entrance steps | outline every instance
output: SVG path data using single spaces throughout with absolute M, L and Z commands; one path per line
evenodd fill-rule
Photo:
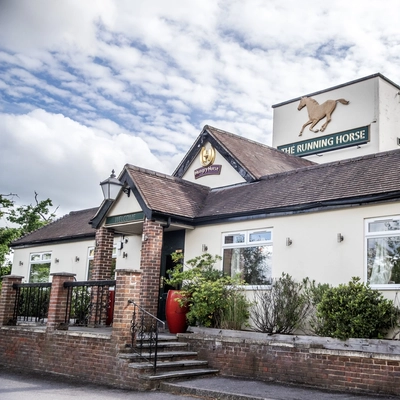
M 146 380 L 149 388 L 159 388 L 160 382 L 171 380 L 178 378 L 191 378 L 201 376 L 217 374 L 220 371 L 208 367 L 208 361 L 199 360 L 197 352 L 187 350 L 188 344 L 183 342 L 178 342 L 176 335 L 159 335 L 159 340 L 157 350 L 157 363 L 156 372 L 154 372 L 154 354 L 142 353 L 142 357 L 134 352 L 119 354 L 119 358 L 127 361 L 130 368 L 136 371 L 140 379 Z M 145 343 L 144 348 L 149 347 Z

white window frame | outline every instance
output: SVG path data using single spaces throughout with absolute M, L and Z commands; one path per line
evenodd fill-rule
M 273 242 L 273 230 L 270 226 L 270 228 L 263 228 L 248 230 L 244 230 L 227 232 L 222 234 L 222 267 L 224 260 L 224 249 L 240 248 L 244 248 L 262 246 L 268 246 L 272 247 L 271 266 L 270 264 L 271 272 L 270 277 L 273 278 L 272 273 Z M 233 235 L 243 235 L 245 241 L 234 243 L 225 243 L 226 237 Z M 268 232 L 270 236 L 270 239 L 251 240 L 251 236 L 259 233 L 263 233 Z M 269 284 L 263 285 L 248 285 L 243 288 L 251 290 L 261 287 L 267 288 L 271 286 Z
M 29 258 L 29 264 L 28 279 L 29 283 L 33 283 L 31 281 L 31 275 L 32 265 L 46 264 L 50 264 L 49 267 L 49 276 L 47 282 L 51 281 L 50 280 L 51 269 L 52 263 L 52 252 L 50 251 L 45 251 L 41 252 L 36 252 L 30 253 Z M 32 259 L 36 256 L 40 256 L 38 260 L 34 260 Z M 44 258 L 47 254 L 48 258 Z
M 393 237 L 394 236 L 398 236 L 400 239 L 400 229 L 396 230 L 386 230 L 373 232 L 369 232 L 369 224 L 374 222 L 395 221 L 400 221 L 400 215 L 394 215 L 394 216 L 370 218 L 365 220 L 365 235 L 364 265 L 365 277 L 364 281 L 370 285 L 370 287 L 375 289 L 382 290 L 396 290 L 400 289 L 400 283 L 373 284 L 369 284 L 368 280 L 368 239 Z

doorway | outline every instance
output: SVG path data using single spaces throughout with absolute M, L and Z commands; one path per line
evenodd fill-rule
M 180 251 L 184 252 L 185 230 L 180 230 L 176 231 L 164 232 L 163 241 L 163 245 L 161 259 L 160 279 L 168 277 L 167 271 L 173 268 L 174 264 L 172 260 L 171 254 L 176 251 Z M 171 286 L 162 284 L 160 286 L 159 298 L 158 313 L 157 317 L 164 322 L 166 319 L 165 310 L 167 294 L 170 289 L 174 289 Z

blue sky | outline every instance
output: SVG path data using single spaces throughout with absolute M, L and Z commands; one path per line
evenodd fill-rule
M 206 0 L 145 0 L 62 0 L 1 0 L 0 5 L 0 194 L 16 193 L 21 204 L 33 202 L 35 190 L 43 198 L 51 197 L 61 216 L 72 210 L 98 206 L 102 200 L 99 182 L 108 177 L 112 168 L 118 172 L 128 163 L 167 173 L 173 171 L 205 124 L 211 125 L 271 145 L 273 111 L 271 105 L 379 72 L 400 84 L 400 30 L 398 26 L 400 1 L 392 0 L 360 3 L 338 0 L 333 2 L 265 0 L 228 1 Z

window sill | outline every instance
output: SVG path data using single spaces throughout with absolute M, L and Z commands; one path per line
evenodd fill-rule
M 399 291 L 400 289 L 400 284 L 376 284 L 370 285 L 372 284 L 368 285 L 373 289 L 380 290 L 385 290 Z

